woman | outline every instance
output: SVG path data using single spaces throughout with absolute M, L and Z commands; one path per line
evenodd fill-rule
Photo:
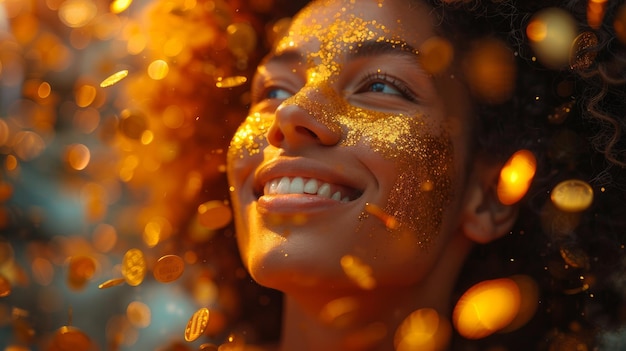
M 282 291 L 286 297 L 280 350 L 391 350 L 398 346 L 398 329 L 413 311 L 435 311 L 448 319 L 453 311 L 459 275 L 473 250 L 484 256 L 484 244 L 497 241 L 511 231 L 518 217 L 519 205 L 499 199 L 497 189 L 503 164 L 514 151 L 524 148 L 541 150 L 544 146 L 535 129 L 520 130 L 519 126 L 534 123 L 558 105 L 542 83 L 557 74 L 524 74 L 540 70 L 520 47 L 503 50 L 500 26 L 508 26 L 507 39 L 521 37 L 509 27 L 527 18 L 504 1 L 467 6 L 485 17 L 470 17 L 461 8 L 465 4 L 444 4 L 402 0 L 356 1 L 331 0 L 312 3 L 295 18 L 289 30 L 259 67 L 253 84 L 251 112 L 231 142 L 228 171 L 239 248 L 246 268 L 259 284 Z M 486 82 L 476 77 L 481 66 L 475 60 L 491 62 L 499 78 Z M 505 23 L 486 13 L 492 7 L 507 9 Z M 536 151 L 542 177 L 549 173 L 542 154 Z M 461 349 L 461 343 L 448 344 L 447 340 L 434 347 Z M 528 95 L 547 102 L 529 103 Z M 531 240 L 535 252 L 544 249 Z M 617 138 L 612 146 L 622 146 Z M 517 113 L 531 114 L 522 119 Z

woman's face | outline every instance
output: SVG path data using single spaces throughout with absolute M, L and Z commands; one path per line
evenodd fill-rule
M 451 68 L 435 77 L 422 69 L 420 51 L 424 42 L 436 36 L 426 5 L 402 0 L 356 1 L 337 1 L 315 2 L 295 18 L 288 32 L 260 66 L 254 80 L 250 115 L 233 138 L 228 157 L 228 173 L 236 221 L 237 237 L 244 263 L 254 278 L 262 284 L 282 290 L 313 287 L 320 283 L 337 288 L 391 286 L 417 284 L 441 256 L 447 243 L 458 228 L 468 156 L 470 129 L 462 125 L 468 122 L 469 106 L 467 93 Z

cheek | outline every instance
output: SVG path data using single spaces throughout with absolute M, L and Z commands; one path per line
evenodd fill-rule
M 427 248 L 441 230 L 444 210 L 450 203 L 453 196 L 453 159 L 452 144 L 448 138 L 427 136 L 414 139 L 412 145 L 406 152 L 398 154 L 399 170 L 394 187 L 391 191 L 385 211 L 393 216 L 399 221 L 401 231 L 408 231 L 415 234 L 418 245 Z
M 228 165 L 229 169 L 249 157 L 260 154 L 265 144 L 267 130 L 268 130 L 272 123 L 272 119 L 257 112 L 249 115 L 246 119 L 240 126 L 233 137 L 231 141 L 228 153 Z
M 227 158 L 227 174 L 230 187 L 231 200 L 238 229 L 242 229 L 246 221 L 244 217 L 246 197 L 245 190 L 251 181 L 251 176 L 258 164 L 262 163 L 263 155 L 262 151 L 267 144 L 266 139 L 266 132 L 272 123 L 272 118 L 256 113 L 252 113 L 240 126 L 234 136 L 229 147 Z
M 365 113 L 357 108 L 352 114 L 361 118 L 345 118 L 342 122 L 349 131 L 343 144 L 350 145 L 366 141 L 371 149 L 388 162 L 393 163 L 397 171 L 391 182 L 386 205 L 383 210 L 387 215 L 391 215 L 401 225 L 398 229 L 405 233 L 410 232 L 421 248 L 426 248 L 432 240 L 441 230 L 444 210 L 450 202 L 453 195 L 454 154 L 451 138 L 441 125 L 432 121 L 437 119 L 417 114 L 413 116 L 405 115 L 391 115 L 383 113 Z

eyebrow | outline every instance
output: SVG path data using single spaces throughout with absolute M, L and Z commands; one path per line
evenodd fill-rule
M 394 55 L 405 56 L 412 59 L 416 59 L 419 51 L 404 41 L 382 40 L 372 40 L 363 42 L 357 44 L 355 49 L 351 50 L 348 56 L 349 59 L 353 59 L 371 56 L 378 56 L 390 54 Z
M 416 59 L 419 52 L 414 47 L 407 43 L 399 40 L 395 41 L 386 39 L 388 40 L 370 40 L 353 44 L 355 47 L 350 50 L 347 55 L 347 60 L 352 60 L 365 57 L 388 55 L 394 55 L 403 56 L 412 60 Z M 304 54 L 296 50 L 286 50 L 278 53 L 274 53 L 267 56 L 263 63 L 265 65 L 269 63 L 273 64 L 292 63 L 303 62 Z

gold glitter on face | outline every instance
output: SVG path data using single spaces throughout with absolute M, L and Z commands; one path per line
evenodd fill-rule
M 272 119 L 264 117 L 259 113 L 254 113 L 249 116 L 246 119 L 238 129 L 231 141 L 231 145 L 229 149 L 229 158 L 237 157 L 242 159 L 244 156 L 243 150 L 247 151 L 249 157 L 250 156 L 259 153 L 266 138 L 265 136 L 269 127 L 272 123 Z
M 452 144 L 447 135 L 442 131 L 440 135 L 432 135 L 424 132 L 428 118 L 416 111 L 414 115 L 397 114 L 368 110 L 351 105 L 326 84 L 320 83 L 318 87 L 312 87 L 313 93 L 307 94 L 307 88 L 302 89 L 299 93 L 284 101 L 283 106 L 294 104 L 303 109 L 312 117 L 324 124 L 330 129 L 343 128 L 345 132 L 339 146 L 357 146 L 364 142 L 375 152 L 398 164 L 399 174 L 396 185 L 389 197 L 388 202 L 384 209 L 386 213 L 398 219 L 403 226 L 402 230 L 407 230 L 418 234 L 418 240 L 424 247 L 430 240 L 432 234 L 438 232 L 441 222 L 443 209 L 451 197 L 451 166 L 453 161 Z M 318 99 L 314 99 L 309 95 L 322 96 Z M 423 186 L 430 183 L 434 183 L 434 187 Z
M 416 43 L 422 42 L 434 34 L 416 35 L 412 26 L 405 27 L 400 19 L 385 23 L 381 20 L 360 18 L 357 4 L 345 4 L 341 11 L 322 16 L 318 13 L 310 17 L 311 11 L 324 12 L 323 5 L 318 4 L 299 13 L 286 37 L 282 38 L 260 71 L 261 88 L 283 78 L 272 76 L 272 67 L 279 67 L 287 60 L 291 75 L 299 77 L 297 86 L 287 84 L 279 101 L 267 108 L 263 94 L 253 102 L 252 113 L 241 127 L 231 144 L 231 160 L 258 154 L 267 144 L 264 136 L 281 108 L 294 107 L 341 137 L 335 147 L 353 148 L 375 153 L 395 168 L 397 175 L 384 203 L 373 204 L 398 221 L 399 226 L 387 230 L 412 234 L 421 247 L 425 247 L 441 229 L 444 208 L 448 205 L 453 193 L 454 155 L 452 139 L 447 130 L 447 120 L 440 95 L 425 93 L 416 97 L 402 91 L 391 90 L 385 98 L 361 98 L 350 83 L 363 67 L 371 69 L 368 62 L 385 65 L 379 57 L 394 56 L 414 71 L 419 70 L 420 62 Z M 381 82 L 388 80 L 383 68 L 375 72 Z M 424 72 L 417 80 L 429 81 L 433 78 Z M 369 218 L 364 206 L 361 219 Z M 385 11 L 386 4 L 381 3 L 380 12 Z

